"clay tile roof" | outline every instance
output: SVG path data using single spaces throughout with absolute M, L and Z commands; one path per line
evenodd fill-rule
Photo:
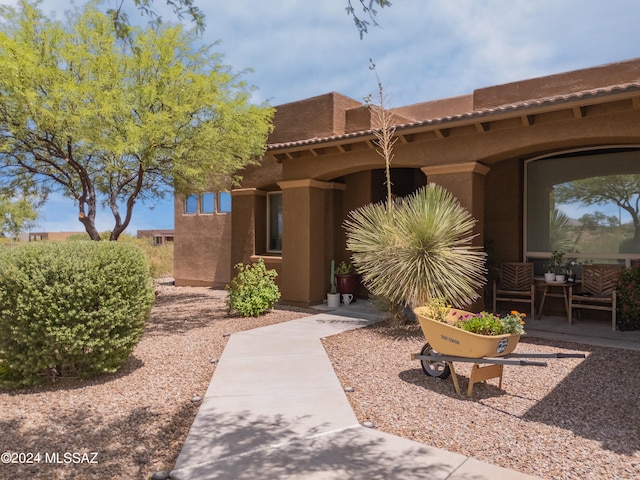
M 597 88 L 578 92 L 535 99 L 483 109 L 442 117 L 395 125 L 396 131 L 404 130 L 428 126 L 440 125 L 467 120 L 483 119 L 492 115 L 514 113 L 548 107 L 559 106 L 569 103 L 586 101 L 604 97 L 608 97 L 627 93 L 640 92 L 640 82 L 634 82 Z M 362 131 L 325 137 L 318 137 L 291 142 L 268 144 L 268 151 L 318 144 L 333 141 L 338 141 L 372 135 L 375 130 L 370 129 Z

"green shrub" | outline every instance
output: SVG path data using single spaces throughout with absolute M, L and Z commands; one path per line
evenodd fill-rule
M 142 251 L 135 246 L 114 242 L 40 242 L 0 251 L 0 362 L 3 372 L 0 383 L 9 386 L 36 384 L 48 375 L 89 377 L 104 372 L 115 372 L 127 358 L 141 338 L 154 298 L 154 291 L 147 261 Z
M 174 246 L 172 242 L 167 242 L 161 245 L 155 245 L 152 238 L 137 238 L 129 234 L 124 233 L 119 236 L 118 243 L 128 243 L 133 244 L 141 248 L 145 253 L 149 262 L 150 270 L 152 278 L 173 277 Z M 73 235 L 67 238 L 67 241 L 74 241 L 89 240 L 88 234 L 84 233 L 83 234 Z M 101 232 L 101 238 L 108 239 L 111 231 Z
M 230 285 L 227 285 L 228 295 L 226 303 L 229 312 L 236 312 L 244 317 L 254 316 L 255 317 L 272 309 L 280 297 L 280 292 L 274 280 L 277 275 L 276 271 L 267 269 L 262 258 L 257 263 L 246 265 L 239 263 L 234 267 L 238 272 L 232 280 Z
M 621 272 L 617 288 L 617 322 L 619 330 L 640 330 L 640 267 L 629 268 L 624 267 Z

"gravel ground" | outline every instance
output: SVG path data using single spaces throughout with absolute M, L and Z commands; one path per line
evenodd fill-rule
M 553 352 L 586 353 L 586 359 L 549 359 L 547 367 L 505 366 L 502 389 L 498 389 L 497 378 L 475 385 L 471 399 L 456 395 L 451 379 L 442 380 L 424 375 L 419 361 L 410 360 L 410 354 L 419 352 L 425 341 L 419 326 L 391 329 L 388 325 L 380 324 L 325 339 L 324 343 L 342 385 L 356 389 L 348 397 L 359 420 L 373 422 L 380 430 L 525 473 L 548 479 L 602 480 L 607 479 L 639 479 L 640 473 L 640 352 L 522 338 L 515 352 Z M 455 363 L 461 389 L 466 393 L 471 364 Z
M 547 342 L 533 339 L 522 339 L 516 351 L 587 353 L 587 359 L 549 360 L 549 367 L 505 367 L 503 390 L 498 389 L 496 379 L 475 386 L 472 399 L 456 396 L 451 381 L 427 377 L 409 354 L 419 352 L 425 341 L 418 327 L 390 329 L 385 323 L 324 339 L 326 348 L 343 385 L 356 388 L 348 396 L 360 421 L 368 420 L 384 431 L 547 479 L 640 479 L 640 352 Z M 204 394 L 216 366 L 210 361 L 220 357 L 227 340 L 226 334 L 297 318 L 310 313 L 302 309 L 280 309 L 258 319 L 229 318 L 225 313 L 223 292 L 205 288 L 161 287 L 144 337 L 120 372 L 87 381 L 67 379 L 52 384 L 13 392 L 0 391 L 0 452 L 40 453 L 39 463 L 0 465 L 0 479 L 150 479 L 153 472 L 172 469 L 199 406 L 190 399 Z M 470 366 L 458 362 L 457 368 L 462 390 L 466 390 Z
M 53 479 L 150 479 L 154 472 L 172 469 L 200 404 L 191 401 L 194 396 L 203 396 L 216 366 L 210 361 L 220 357 L 227 340 L 226 334 L 276 323 L 308 315 L 303 309 L 279 309 L 257 319 L 230 318 L 226 315 L 224 291 L 201 288 L 162 286 L 159 291 L 144 337 L 120 371 L 88 381 L 66 379 L 47 385 L 10 392 L 0 390 L 0 452 L 14 452 L 16 462 L 32 460 L 31 464 L 0 464 L 0 479 L 15 480 L 42 478 Z

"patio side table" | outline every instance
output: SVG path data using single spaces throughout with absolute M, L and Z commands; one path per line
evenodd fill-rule
M 569 311 L 570 307 L 569 305 L 568 290 L 570 286 L 579 284 L 579 281 L 571 282 L 548 282 L 544 281 L 543 284 L 544 285 L 543 292 L 538 314 L 538 318 L 541 319 L 546 300 L 548 297 L 555 298 L 562 298 L 564 301 L 567 320 L 569 317 Z M 557 290 L 554 292 L 553 289 Z

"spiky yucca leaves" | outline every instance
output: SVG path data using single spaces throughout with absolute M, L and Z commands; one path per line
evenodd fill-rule
M 430 184 L 407 197 L 395 200 L 390 210 L 384 202 L 364 206 L 351 212 L 344 223 L 347 236 L 347 247 L 352 253 L 352 260 L 365 285 L 373 295 L 384 297 L 394 303 L 413 307 L 427 303 L 432 298 L 441 298 L 459 307 L 467 306 L 478 297 L 476 290 L 485 284 L 485 254 L 479 248 L 471 245 L 475 220 L 459 203 L 455 197 L 441 186 Z

